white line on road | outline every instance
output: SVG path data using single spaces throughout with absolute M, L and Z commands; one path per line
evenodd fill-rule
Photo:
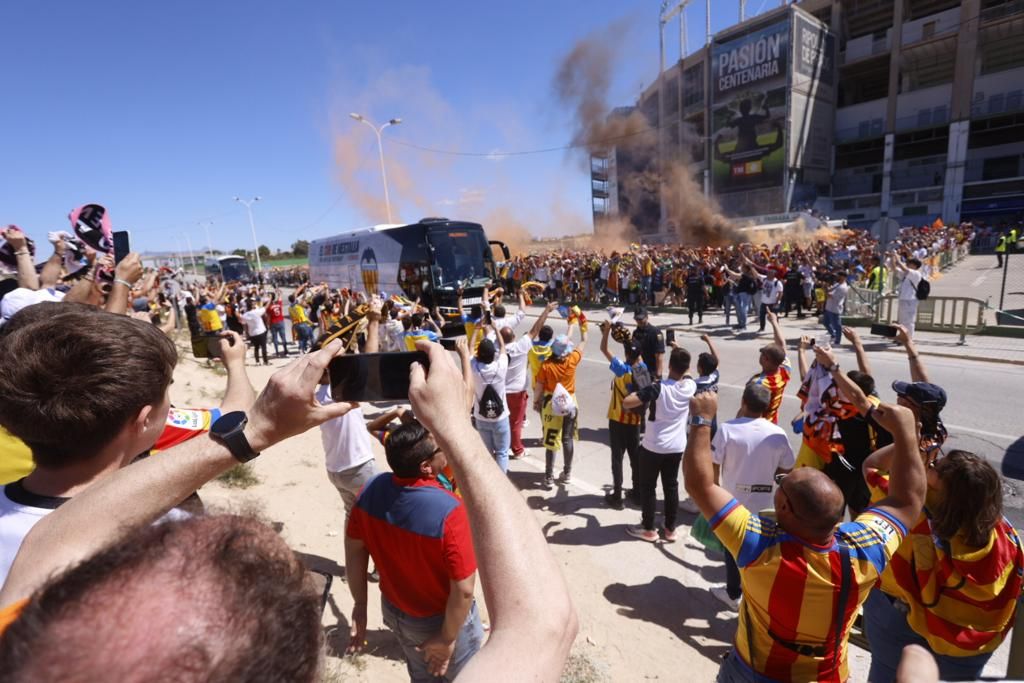
M 1016 436 L 961 426 L 946 423 L 946 427 L 952 430 L 1001 439 L 1012 442 L 1016 441 L 1021 438 L 1021 434 Z M 720 381 L 719 386 L 742 391 L 746 386 L 721 382 Z M 588 358 L 584 358 L 585 361 L 598 364 L 607 365 L 607 362 Z M 789 394 L 785 394 L 783 400 L 794 400 L 799 401 L 799 397 Z
M 987 274 L 983 274 L 978 277 L 972 282 L 971 287 L 977 287 L 981 285 L 987 277 Z

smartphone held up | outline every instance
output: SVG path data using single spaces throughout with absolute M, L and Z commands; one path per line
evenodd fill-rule
M 329 368 L 331 391 L 332 398 L 337 402 L 388 401 L 408 401 L 410 383 L 410 370 L 413 363 L 421 363 L 425 368 L 429 366 L 429 356 L 425 353 L 418 350 L 413 352 L 402 352 L 342 355 L 331 360 Z

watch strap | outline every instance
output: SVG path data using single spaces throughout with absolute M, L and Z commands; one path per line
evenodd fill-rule
M 703 417 L 694 415 L 690 417 L 689 422 L 690 426 L 711 426 L 714 421 Z

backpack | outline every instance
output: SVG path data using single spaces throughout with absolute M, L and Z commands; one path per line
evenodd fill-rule
M 922 277 L 922 279 L 918 285 L 914 288 L 917 300 L 927 300 L 930 294 L 930 282 L 926 279 Z
M 502 416 L 504 412 L 504 403 L 492 384 L 487 384 L 484 389 L 478 403 L 478 415 L 485 419 L 496 419 Z

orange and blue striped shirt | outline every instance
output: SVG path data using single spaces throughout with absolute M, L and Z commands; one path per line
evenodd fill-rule
M 734 648 L 755 681 L 844 681 L 848 678 L 847 639 L 852 621 L 907 532 L 902 524 L 883 510 L 871 508 L 851 522 L 838 525 L 831 545 L 814 545 L 787 533 L 772 520 L 755 514 L 733 499 L 708 521 L 711 528 L 739 565 L 744 596 Z M 845 604 L 839 604 L 843 571 L 841 545 L 848 551 L 852 582 Z M 837 613 L 842 626 L 840 642 L 836 642 Z

